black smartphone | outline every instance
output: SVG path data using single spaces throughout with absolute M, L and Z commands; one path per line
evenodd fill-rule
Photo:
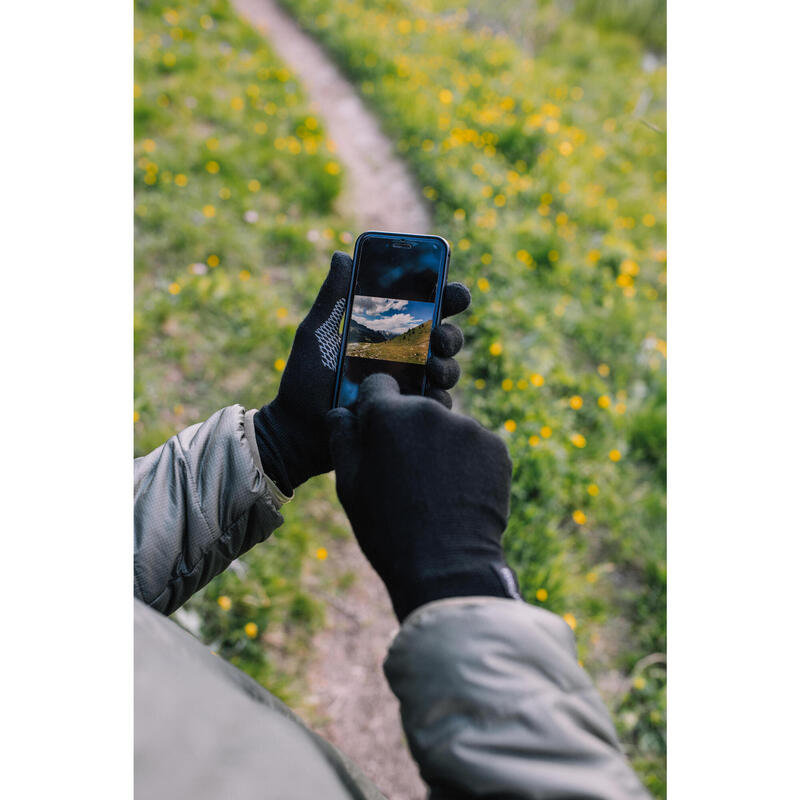
M 440 236 L 367 231 L 359 236 L 355 245 L 351 280 L 343 322 L 342 335 L 333 402 L 333 406 L 351 406 L 357 398 L 360 384 L 368 375 L 379 372 L 394 376 L 404 394 L 424 394 L 426 386 L 426 366 L 430 353 L 430 332 L 440 322 L 443 292 L 446 285 L 450 254 L 449 242 Z

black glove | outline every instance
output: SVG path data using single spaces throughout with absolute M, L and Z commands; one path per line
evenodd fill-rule
M 426 398 L 400 395 L 397 382 L 389 375 L 375 374 L 362 381 L 354 413 L 341 407 L 328 412 L 327 419 L 338 494 L 362 550 L 387 587 L 399 621 L 422 604 L 445 597 L 483 595 L 519 598 L 516 579 L 505 561 L 500 541 L 508 519 L 512 464 L 504 442 L 472 419 L 452 412 Z
M 331 407 L 337 361 L 341 341 L 339 327 L 345 308 L 353 261 L 346 253 L 336 251 L 332 257 L 330 271 L 309 313 L 298 327 L 290 355 L 282 377 L 277 397 L 256 414 L 254 420 L 258 448 L 264 470 L 285 494 L 291 495 L 294 489 L 312 476 L 330 471 L 332 467 L 324 423 L 325 414 Z M 464 343 L 461 329 L 445 322 L 434 329 L 431 336 L 432 354 L 427 367 L 429 386 L 427 394 L 450 408 L 452 401 L 446 389 L 453 387 L 460 377 L 460 369 L 454 357 Z M 442 307 L 442 316 L 451 316 L 466 309 L 471 301 L 469 290 L 459 282 L 446 285 Z

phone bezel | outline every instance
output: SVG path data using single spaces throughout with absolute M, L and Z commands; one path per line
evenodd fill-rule
M 451 250 L 450 244 L 444 237 L 431 234 L 416 234 L 370 230 L 360 234 L 355 242 L 353 258 L 353 266 L 347 298 L 347 303 L 343 319 L 342 336 L 337 364 L 332 403 L 332 408 L 337 408 L 339 399 L 341 378 L 346 350 L 346 340 L 349 329 L 355 285 L 362 255 L 363 246 L 367 239 L 375 237 L 395 240 L 418 241 L 436 240 L 444 244 L 444 264 L 437 284 L 433 319 L 435 328 L 441 321 L 441 311 L 444 289 L 447 283 Z M 423 375 L 422 395 L 427 387 L 427 375 Z M 429 343 L 426 366 L 430 358 L 431 347 Z

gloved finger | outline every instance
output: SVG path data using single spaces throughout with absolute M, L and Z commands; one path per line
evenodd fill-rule
M 321 320 L 329 315 L 341 299 L 339 318 L 344 310 L 345 301 L 349 288 L 352 270 L 352 259 L 345 252 L 337 251 L 332 255 L 330 270 L 320 290 L 309 315 L 315 315 Z
M 395 398 L 400 398 L 400 390 L 397 381 L 389 375 L 381 373 L 377 373 L 368 376 L 360 385 L 356 406 L 356 411 L 360 422 L 366 422 L 376 409 L 385 406 Z
M 468 308 L 471 302 L 471 295 L 469 289 L 463 284 L 459 282 L 447 283 L 445 288 L 442 309 L 442 317 L 448 317 L 462 312 Z
M 457 326 L 450 323 L 442 323 L 433 330 L 431 336 L 431 346 L 432 350 L 436 355 L 444 357 L 452 357 L 456 355 L 462 347 L 464 339 L 461 329 Z
M 325 417 L 325 424 L 329 439 L 329 448 L 333 465 L 337 474 L 337 480 L 342 481 L 344 485 L 350 485 L 349 482 L 355 479 L 358 467 L 359 447 L 358 423 L 355 415 L 346 408 L 340 407 L 330 410 Z
M 428 384 L 425 391 L 426 396 L 442 404 L 448 409 L 452 409 L 453 402 L 450 393 L 433 385 Z
M 432 384 L 436 387 L 443 389 L 448 389 L 455 386 L 461 374 L 459 363 L 452 358 L 441 358 L 433 354 L 429 360 L 426 369 L 426 373 Z

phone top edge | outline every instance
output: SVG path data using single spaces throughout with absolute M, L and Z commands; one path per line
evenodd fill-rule
M 445 246 L 448 252 L 451 250 L 450 242 L 443 236 L 435 234 L 429 234 L 391 231 L 370 230 L 362 232 L 357 238 L 354 247 L 354 252 L 362 240 L 372 236 L 388 238 L 420 239 L 437 240 L 442 242 Z

